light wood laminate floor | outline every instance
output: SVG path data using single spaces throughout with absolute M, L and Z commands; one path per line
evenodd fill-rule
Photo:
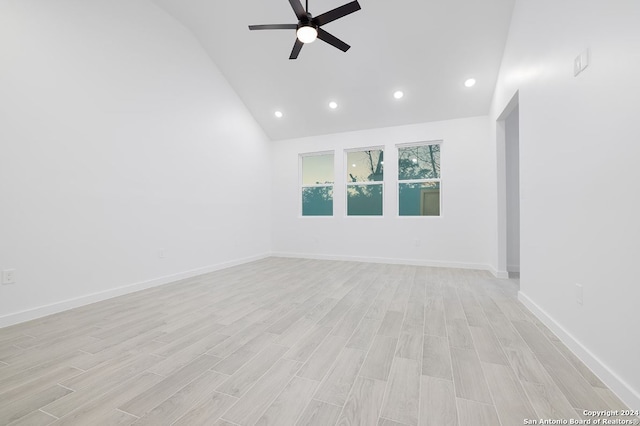
M 522 425 L 525 419 L 581 419 L 583 410 L 624 409 L 622 402 L 516 299 L 517 280 L 498 280 L 481 271 L 345 262 L 271 258 L 123 296 L 0 330 L 0 425 L 311 425 L 413 426 L 418 425 Z

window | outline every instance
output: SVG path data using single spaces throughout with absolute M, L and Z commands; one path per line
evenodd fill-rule
M 334 153 L 322 153 L 320 154 L 304 154 L 301 156 L 302 180 L 301 191 L 302 189 L 302 216 L 333 216 L 333 195 L 334 173 Z
M 441 185 L 440 164 L 440 143 L 423 143 L 425 144 L 398 147 L 398 182 L 399 216 L 440 216 L 441 197 L 440 192 Z
M 348 151 L 346 157 L 347 157 L 346 170 L 347 192 L 347 216 L 382 216 L 383 212 L 383 169 L 384 161 L 382 148 L 360 151 Z

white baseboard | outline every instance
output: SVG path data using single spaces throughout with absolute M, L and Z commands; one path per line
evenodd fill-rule
M 185 279 L 227 268 L 263 259 L 269 257 L 269 254 L 263 254 L 234 260 L 160 277 L 145 281 L 127 285 L 104 291 L 61 301 L 46 305 L 14 313 L 11 313 L 0 317 L 0 328 L 32 320 L 71 309 L 119 296 Z
M 394 264 L 420 266 L 455 268 L 463 269 L 484 270 L 496 275 L 490 265 L 482 264 L 457 262 L 435 261 L 416 259 L 386 258 L 373 257 L 347 256 L 343 256 L 320 254 L 290 253 L 283 252 L 274 252 L 271 256 L 276 257 L 309 259 L 324 260 L 349 261 L 357 262 L 372 263 Z
M 509 272 L 505 270 L 500 271 L 495 269 L 493 266 L 489 265 L 488 267 L 489 272 L 497 278 L 502 279 L 508 279 L 509 277 Z
M 631 409 L 637 409 L 640 405 L 640 392 L 634 389 L 613 371 L 588 349 L 584 346 L 569 332 L 559 324 L 548 314 L 527 296 L 523 292 L 518 292 L 518 299 L 544 324 L 589 368 L 599 377 L 601 381 L 609 387 L 618 397 L 622 401 Z

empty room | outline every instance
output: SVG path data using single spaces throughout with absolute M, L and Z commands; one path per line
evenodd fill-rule
M 0 0 L 0 425 L 391 426 L 640 425 L 640 281 L 635 263 L 640 261 L 640 79 L 640 3 L 636 0 L 396 0 Z

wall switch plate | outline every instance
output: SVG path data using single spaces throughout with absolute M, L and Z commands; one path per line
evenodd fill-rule
M 574 60 L 574 76 L 578 76 L 582 70 L 581 61 L 581 57 L 579 54 Z
M 590 54 L 589 49 L 587 49 L 581 53 L 574 60 L 574 76 L 577 76 L 589 66 L 590 60 Z
M 580 284 L 576 284 L 575 287 L 576 297 L 576 301 L 579 305 L 583 305 L 583 286 Z
M 10 269 L 6 270 L 2 270 L 2 284 L 15 284 L 15 269 Z
M 166 258 L 167 252 L 166 254 L 166 249 L 160 249 L 158 252 L 158 256 L 161 260 L 162 259 Z
M 581 60 L 581 71 L 583 71 L 589 66 L 590 62 L 590 53 L 589 49 L 586 49 L 586 50 L 582 52 L 580 56 Z

